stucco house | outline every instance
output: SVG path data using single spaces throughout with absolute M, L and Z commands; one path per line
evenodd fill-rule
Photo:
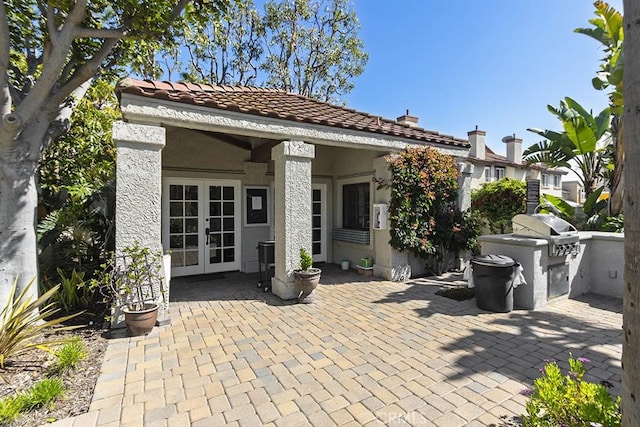
M 579 180 L 574 180 L 572 181 L 562 181 L 563 197 L 564 199 L 577 205 L 581 205 L 584 204 L 585 198 L 585 192 L 583 187 Z
M 495 181 L 505 177 L 518 180 L 536 179 L 540 181 L 540 192 L 563 198 L 562 177 L 568 173 L 559 169 L 549 168 L 544 165 L 523 163 L 522 152 L 522 139 L 512 136 L 503 137 L 502 142 L 506 144 L 506 156 L 498 155 L 486 144 L 486 132 L 476 129 L 468 132 L 468 139 L 470 144 L 469 163 L 475 165 L 471 180 L 471 189 L 480 188 L 483 184 Z
M 297 297 L 292 281 L 292 270 L 298 266 L 300 247 L 312 248 L 315 262 L 338 263 L 346 259 L 356 264 L 363 257 L 372 257 L 376 276 L 392 279 L 405 277 L 410 266 L 420 271 L 422 263 L 389 247 L 389 232 L 384 221 L 373 221 L 374 208 L 383 211 L 389 197 L 389 190 L 378 190 L 372 179 L 389 179 L 390 175 L 384 156 L 413 144 L 428 145 L 457 158 L 462 172 L 460 205 L 469 206 L 469 179 L 472 168 L 466 161 L 470 142 L 417 127 L 417 118 L 406 114 L 395 121 L 285 92 L 260 88 L 218 86 L 126 79 L 116 87 L 124 120 L 113 125 L 113 137 L 117 150 L 116 252 L 137 240 L 153 249 L 171 251 L 171 272 L 173 277 L 227 271 L 255 272 L 258 268 L 257 242 L 275 239 L 275 276 L 272 281 L 272 291 L 284 300 Z

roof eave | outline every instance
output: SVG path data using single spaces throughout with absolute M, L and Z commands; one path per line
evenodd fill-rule
M 468 147 L 460 141 L 461 146 L 435 141 L 427 141 L 328 126 L 303 122 L 296 122 L 275 118 L 188 104 L 133 95 L 121 92 L 120 100 L 123 118 L 129 121 L 140 123 L 188 128 L 283 140 L 301 140 L 315 144 L 359 148 L 378 149 L 384 151 L 399 151 L 411 145 L 427 145 L 437 148 L 442 152 L 461 158 L 468 157 Z

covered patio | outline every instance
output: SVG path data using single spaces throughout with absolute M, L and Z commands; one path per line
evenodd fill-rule
M 293 282 L 293 270 L 299 266 L 301 247 L 312 253 L 315 262 L 342 262 L 359 263 L 362 258 L 372 258 L 374 276 L 398 280 L 424 267 L 424 263 L 392 248 L 385 216 L 390 190 L 379 183 L 391 181 L 386 156 L 412 146 L 427 146 L 454 157 L 461 171 L 459 204 L 463 208 L 471 203 L 468 189 L 470 166 L 465 161 L 468 155 L 468 141 L 421 128 L 416 117 L 406 114 L 393 120 L 289 93 L 267 89 L 125 79 L 116 86 L 124 121 L 113 123 L 113 139 L 118 151 L 117 171 L 115 247 L 117 252 L 137 242 L 154 250 L 171 252 L 171 277 L 234 271 L 249 273 L 258 271 L 257 245 L 262 241 L 274 241 L 275 259 L 272 292 L 285 301 L 298 297 Z
M 590 359 L 587 375 L 590 381 L 607 381 L 613 394 L 620 393 L 622 300 L 589 294 L 573 299 L 557 298 L 540 311 L 517 310 L 503 315 L 478 310 L 474 299 L 460 302 L 434 294 L 443 286 L 458 283 L 459 276 L 421 278 L 405 283 L 380 280 L 325 264 L 315 305 L 296 305 L 256 288 L 256 274 L 228 273 L 172 281 L 171 325 L 158 328 L 148 337 L 111 339 L 89 413 L 72 419 L 60 420 L 56 426 L 115 425 L 209 426 L 214 425 L 262 426 L 329 425 L 401 425 L 472 426 L 507 425 L 511 418 L 523 412 L 526 399 L 519 391 L 530 386 L 546 359 L 557 359 L 563 368 L 570 353 Z

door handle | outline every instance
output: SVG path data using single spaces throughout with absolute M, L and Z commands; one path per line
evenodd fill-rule
M 210 229 L 208 228 L 205 229 L 206 240 L 206 244 L 209 245 L 210 231 Z

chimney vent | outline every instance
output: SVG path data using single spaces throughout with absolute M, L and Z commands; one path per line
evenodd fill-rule
M 507 144 L 507 158 L 509 162 L 516 164 L 522 164 L 522 139 L 516 137 L 515 133 L 512 135 L 505 136 L 502 140 L 503 143 Z
M 405 114 L 397 118 L 396 121 L 398 124 L 407 126 L 412 127 L 417 127 L 418 125 L 418 117 L 413 116 L 409 115 L 409 110 L 407 109 Z
M 486 145 L 485 141 L 486 137 L 486 132 L 478 129 L 478 126 L 476 125 L 474 130 L 468 132 L 468 139 L 471 146 L 469 155 L 478 159 L 483 160 L 485 159 Z

